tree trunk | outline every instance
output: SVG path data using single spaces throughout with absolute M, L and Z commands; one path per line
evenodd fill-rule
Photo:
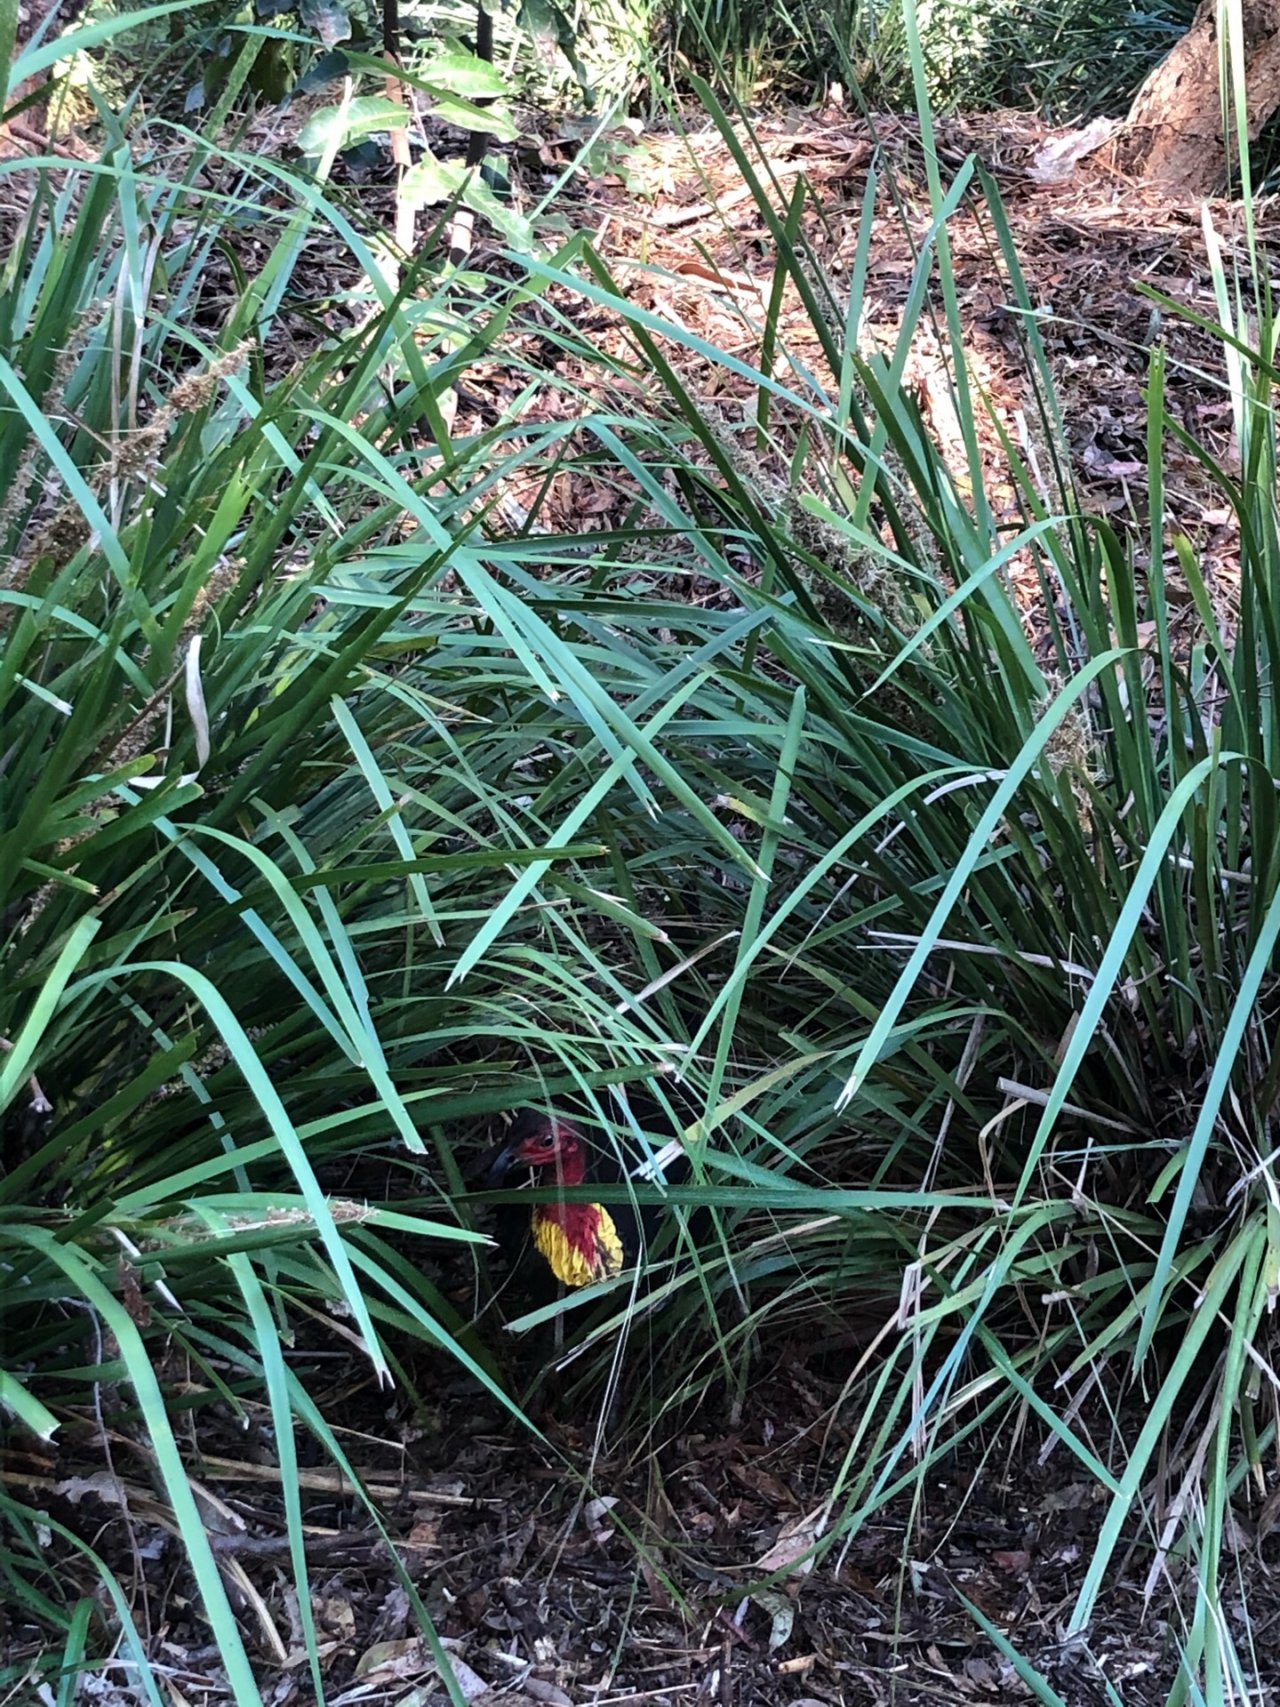
M 1224 143 L 1219 67 L 1218 0 L 1201 0 L 1190 28 L 1139 89 L 1117 141 L 1116 161 L 1124 170 L 1164 186 L 1172 195 L 1191 198 L 1212 194 L 1224 185 L 1229 157 Z M 1256 140 L 1264 124 L 1280 106 L 1280 0 L 1242 0 L 1249 140 Z M 1234 159 L 1234 134 L 1229 145 Z

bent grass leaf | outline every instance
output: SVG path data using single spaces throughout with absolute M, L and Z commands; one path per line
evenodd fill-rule
M 60 1425 L 57 1417 L 32 1394 L 25 1385 L 7 1370 L 0 1369 L 0 1408 L 15 1417 L 39 1438 L 47 1442 L 53 1437 Z

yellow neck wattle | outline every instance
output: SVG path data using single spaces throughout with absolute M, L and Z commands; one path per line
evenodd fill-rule
M 547 1261 L 556 1277 L 566 1286 L 579 1287 L 616 1275 L 623 1268 L 624 1258 L 622 1243 L 612 1216 L 604 1206 L 597 1204 L 562 1204 L 542 1206 L 533 1216 L 534 1245 Z

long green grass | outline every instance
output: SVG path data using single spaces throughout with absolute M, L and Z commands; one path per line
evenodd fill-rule
M 915 28 L 925 52 L 930 98 L 942 112 L 968 112 L 1010 107 L 1037 110 L 1052 122 L 1067 123 L 1083 115 L 1124 112 L 1137 85 L 1189 24 L 1195 7 L 1187 0 L 1071 0 L 1058 4 L 1009 4 L 1007 0 L 941 0 L 920 8 Z M 805 94 L 823 98 L 838 81 L 851 103 L 874 110 L 912 111 L 916 100 L 911 70 L 911 34 L 901 0 L 765 0 L 672 0 L 666 10 L 667 73 L 679 81 L 690 71 L 746 105 Z
M 975 1428 L 1020 1410 L 1106 1492 L 1105 1517 L 1079 1578 L 1068 1630 L 1087 1630 L 1124 1540 L 1146 1547 L 1152 1591 L 1186 1580 L 1169 1699 L 1227 1700 L 1250 1685 L 1224 1606 L 1224 1539 L 1274 1447 L 1270 1318 L 1280 1264 L 1273 1178 L 1275 947 L 1280 931 L 1280 873 L 1275 834 L 1276 716 L 1274 335 L 1251 287 L 1216 258 L 1224 387 L 1234 405 L 1242 468 L 1231 474 L 1166 411 L 1164 353 L 1155 351 L 1148 380 L 1149 538 L 1132 540 L 1079 508 L 1049 370 L 996 188 L 970 165 L 949 185 L 933 170 L 934 217 L 894 353 L 868 358 L 857 347 L 866 259 L 837 296 L 724 113 L 719 116 L 827 370 L 790 363 L 776 304 L 756 325 L 758 366 L 633 307 L 600 260 L 582 294 L 628 322 L 639 363 L 656 374 L 651 425 L 599 436 L 648 497 L 656 536 L 684 542 L 706 576 L 734 594 L 745 633 L 740 659 L 668 725 L 670 762 L 736 830 L 736 857 L 654 841 L 667 879 L 676 867 L 704 948 L 677 985 L 704 1107 L 689 1137 L 732 1229 L 729 1258 L 703 1263 L 700 1279 L 722 1298 L 717 1353 L 687 1367 L 694 1387 L 776 1325 L 796 1334 L 914 1277 L 878 1359 L 851 1372 L 847 1403 L 860 1424 L 828 1501 L 821 1555 L 945 1459 Z M 983 493 L 983 399 L 971 381 L 945 223 L 961 197 L 981 194 L 997 236 L 1012 306 L 1021 313 L 1051 485 L 1005 442 L 1020 514 L 997 519 Z M 1215 586 L 1165 514 L 1162 468 L 1168 448 L 1196 458 L 1240 530 L 1239 581 Z M 931 295 L 945 330 L 964 465 L 947 464 L 901 384 L 909 346 Z M 756 409 L 733 430 L 683 376 L 708 366 L 756 395 Z M 1033 649 L 1006 572 L 1014 556 L 1035 567 L 1049 639 Z M 1190 645 L 1175 638 L 1163 564 L 1170 544 L 1198 620 Z M 1113 1406 L 1115 1436 L 1102 1455 L 1075 1413 L 1093 1395 Z M 1172 1515 L 1153 1502 L 1171 1468 L 1183 1491 Z M 924 62 L 915 37 L 917 92 L 931 164 Z
M 417 450 L 451 383 L 500 331 L 510 304 L 458 314 L 456 286 L 418 269 L 393 296 L 367 241 L 323 190 L 179 131 L 151 130 L 136 146 L 103 108 L 104 153 L 85 166 L 10 160 L 4 172 L 30 203 L 0 279 L 0 698 L 3 738 L 0 1108 L 5 1111 L 0 1241 L 6 1275 L 1 1394 L 14 1442 L 34 1432 L 78 1464 L 101 1454 L 85 1424 L 110 1407 L 119 1437 L 110 1474 L 155 1485 L 237 1702 L 258 1702 L 262 1690 L 209 1539 L 194 1440 L 206 1410 L 268 1421 L 279 1457 L 294 1584 L 317 1699 L 322 1699 L 295 1455 L 306 1434 L 355 1480 L 326 1407 L 316 1323 L 387 1381 L 414 1339 L 504 1397 L 450 1274 L 476 1250 L 453 1135 L 580 1058 L 583 1013 L 612 1007 L 555 953 L 559 935 L 597 917 L 589 872 L 605 852 L 587 812 L 566 826 L 586 778 L 545 763 L 553 747 L 608 728 L 593 681 L 545 618 L 474 541 L 495 440 Z M 27 1497 L 18 1473 L 3 1493 L 6 1603 L 28 1629 L 54 1633 L 33 1675 L 63 1675 L 117 1644 L 149 1699 L 159 1699 L 139 1609 L 122 1586 L 119 1533 L 96 1546 Z M 346 250 L 357 323 L 299 361 L 280 358 L 316 242 Z M 564 915 L 519 905 L 510 888 L 521 871 L 567 885 Z M 653 1068 L 645 1029 L 617 1020 L 612 1029 L 638 1076 Z M 459 983 L 464 947 L 499 934 L 503 944 Z M 252 269 L 236 246 L 253 236 Z
M 869 1303 L 884 1313 L 872 1356 L 850 1360 L 845 1402 L 855 1430 L 813 1538 L 824 1559 L 979 1430 L 1020 1416 L 1105 1490 L 1107 1508 L 1068 1620 L 1087 1628 L 1125 1541 L 1144 1545 L 1154 1589 L 1177 1578 L 1169 1699 L 1225 1700 L 1249 1684 L 1224 1611 L 1223 1534 L 1274 1448 L 1269 1320 L 1280 1268 L 1271 1138 L 1280 859 L 1276 815 L 1275 368 L 1272 327 L 1218 259 L 1219 334 L 1242 464 L 1229 474 L 1169 416 L 1160 351 L 1148 377 L 1149 538 L 1136 541 L 1081 511 L 1050 373 L 997 191 L 972 164 L 945 183 L 931 147 L 933 214 L 895 350 L 871 357 L 858 346 L 870 247 L 837 289 L 805 244 L 804 193 L 778 207 L 748 140 L 703 85 L 778 253 L 778 289 L 734 356 L 631 304 L 602 257 L 577 242 L 477 288 L 424 253 L 391 290 L 364 235 L 320 184 L 174 129 L 133 140 L 106 113 L 99 161 L 7 168 L 36 191 L 0 283 L 1 1036 L 4 1405 L 15 1441 L 35 1434 L 93 1462 L 93 1421 L 110 1402 L 135 1475 L 167 1515 L 238 1702 L 262 1689 L 204 1526 L 197 1452 L 202 1415 L 269 1417 L 278 1447 L 297 1603 L 311 1617 L 301 1495 L 289 1472 L 305 1434 L 348 1471 L 314 1344 L 327 1333 L 384 1378 L 402 1380 L 414 1341 L 505 1398 L 471 1285 L 485 1260 L 463 1172 L 490 1113 L 569 1094 L 617 1124 L 607 1086 L 646 1081 L 682 1126 L 695 1177 L 668 1201 L 717 1212 L 705 1244 L 683 1238 L 643 1299 L 623 1279 L 556 1305 L 583 1388 L 601 1383 L 651 1307 L 675 1312 L 654 1402 L 743 1390 L 760 1343 L 815 1334 Z M 47 1640 L 35 1672 L 65 1681 L 117 1644 L 150 1700 L 162 1697 L 118 1560 L 8 1481 L 0 1562 L 11 1603 Z M 1021 321 L 1046 457 L 1033 471 L 1006 442 L 1018 513 L 993 515 L 946 222 L 964 198 L 982 198 Z M 1196 457 L 1239 523 L 1240 579 L 1226 601 L 1166 517 L 1161 467 L 1170 444 Z M 902 382 L 911 341 L 927 312 L 944 331 L 964 463 L 944 458 Z M 627 523 L 602 534 L 554 532 L 548 493 L 585 467 L 628 496 Z M 495 426 L 451 439 L 442 425 L 449 386 L 500 354 L 518 382 Z M 310 244 L 344 249 L 354 278 L 347 322 L 306 297 Z M 576 414 L 529 418 L 550 343 L 581 378 Z M 1199 621 L 1193 643 L 1178 641 L 1160 568 L 1171 544 Z M 1008 573 L 1015 560 L 1039 578 L 1048 642 L 1033 646 Z M 331 315 L 321 347 L 289 354 L 293 313 Z M 691 375 L 723 374 L 746 404 L 733 423 Z M 1094 1394 L 1115 1406 L 1105 1452 L 1076 1412 Z M 805 315 L 821 366 L 793 353 L 782 301 Z M 907 29 L 918 107 L 930 143 L 924 52 Z M 1185 1495 L 1173 1519 L 1152 1498 L 1167 1463 Z M 579 329 L 603 313 L 629 333 L 626 352 Z M 510 485 L 537 494 L 512 528 Z M 885 217 L 874 171 L 864 216 Z

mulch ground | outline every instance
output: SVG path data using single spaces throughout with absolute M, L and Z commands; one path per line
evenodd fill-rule
M 1064 1448 L 1052 1450 L 1025 1417 L 974 1435 L 931 1467 L 915 1489 L 885 1501 L 811 1567 L 772 1587 L 763 1580 L 811 1545 L 833 1491 L 859 1469 L 859 1413 L 830 1357 L 768 1353 L 742 1406 L 713 1395 L 693 1412 L 661 1414 L 644 1436 L 611 1442 L 594 1409 L 544 1397 L 534 1411 L 542 1435 L 533 1438 L 444 1362 L 414 1371 L 427 1401 L 378 1394 L 356 1369 L 340 1400 L 323 1403 L 373 1503 L 360 1504 L 316 1447 L 301 1473 L 308 1563 L 327 1701 L 336 1706 L 447 1707 L 438 1656 L 421 1636 L 415 1600 L 427 1608 L 466 1698 L 482 1707 L 748 1707 L 888 1707 L 1033 1702 L 1038 1696 L 969 1609 L 974 1607 L 1072 1707 L 1163 1705 L 1177 1665 L 1167 1583 L 1147 1602 L 1152 1540 L 1134 1538 L 1086 1635 L 1062 1635 L 1106 1504 Z M 117 1572 L 146 1632 L 153 1665 L 179 1704 L 213 1707 L 229 1695 L 216 1650 L 191 1606 L 180 1549 L 156 1515 L 143 1461 L 115 1432 L 115 1474 L 33 1454 L 7 1458 L 8 1487 L 88 1536 Z M 206 1410 L 189 1465 L 267 1703 L 283 1707 L 317 1698 L 305 1658 L 269 1415 L 251 1402 L 239 1418 Z M 1280 1699 L 1280 1657 L 1265 1634 L 1275 1615 L 1276 1536 L 1241 1510 L 1230 1567 L 1250 1608 L 1260 1671 L 1252 1701 Z M 122 1663 L 91 1698 L 115 1707 L 134 1702 Z M 11 1663 L 38 1650 L 40 1636 L 15 1617 L 6 1642 Z M 93 1574 L 70 1552 L 60 1566 L 91 1595 Z
M 319 1454 L 304 1475 L 309 1559 L 331 1703 L 442 1703 L 437 1659 L 419 1638 L 411 1591 L 427 1604 L 469 1697 L 550 1707 L 970 1703 L 1031 1701 L 1035 1695 L 964 1604 L 973 1604 L 1072 1704 L 1162 1702 L 1176 1666 L 1167 1582 L 1146 1605 L 1154 1539 L 1134 1537 L 1086 1640 L 1062 1635 L 1104 1507 L 1061 1446 L 1047 1456 L 1036 1426 L 974 1437 L 786 1586 L 749 1590 L 815 1539 L 814 1520 L 859 1454 L 858 1421 L 840 1401 L 847 1371 L 798 1347 L 759 1370 L 741 1411 L 711 1396 L 694 1414 L 660 1423 L 641 1449 L 598 1439 L 590 1416 L 547 1399 L 533 1439 L 447 1366 L 417 1371 L 431 1404 L 371 1394 L 360 1367 L 326 1410 L 370 1489 L 389 1543 Z M 1143 294 L 1143 281 L 1197 314 L 1216 316 L 1203 219 L 1212 220 L 1231 263 L 1241 244 L 1238 209 L 1173 206 L 1112 171 L 1104 147 L 1052 179 L 1044 151 L 1053 134 L 1024 113 L 946 122 L 938 133 L 944 177 L 975 151 L 998 182 L 1053 376 L 1083 502 L 1129 531 L 1144 567 L 1147 471 L 1143 391 L 1154 344 L 1169 352 L 1168 411 L 1231 468 L 1232 420 L 1219 343 Z M 748 363 L 756 358 L 773 275 L 773 246 L 724 142 L 708 127 L 689 135 L 613 133 L 569 179 L 545 230 L 588 229 L 634 301 Z M 758 126 L 759 157 L 786 193 L 803 177 L 812 190 L 805 231 L 833 280 L 849 278 L 869 173 L 881 184 L 859 340 L 865 350 L 893 348 L 929 215 L 919 126 L 903 118 L 867 123 L 836 110 L 780 115 Z M 8 1485 L 118 1557 L 121 1577 L 175 1702 L 207 1704 L 227 1698 L 207 1631 L 192 1614 L 172 1539 L 150 1515 L 155 1498 L 124 1435 L 110 1475 L 88 1449 L 87 1433 L 60 1448 L 6 1458 Z M 268 1419 L 249 1405 L 250 1428 L 212 1423 L 192 1449 L 217 1547 L 272 1704 L 310 1700 Z M 1042 451 L 1033 374 L 989 216 L 977 199 L 962 203 L 949 227 L 969 363 L 993 411 L 984 433 L 985 485 L 998 514 L 1017 517 L 997 422 L 1034 468 Z M 516 328 L 516 344 L 469 373 L 458 403 L 458 436 L 493 425 L 541 361 L 547 382 L 525 405 L 526 420 L 579 415 L 590 366 L 539 334 L 536 304 Z M 1236 534 L 1221 497 L 1190 453 L 1169 446 L 1166 539 L 1181 528 L 1229 598 Z M 1269 1639 L 1273 1535 L 1241 1509 L 1230 1564 L 1255 1623 L 1256 1703 L 1280 1699 L 1280 1652 Z M 539 497 L 541 527 L 574 534 L 620 522 L 633 496 L 599 467 L 568 465 Z M 569 167 L 582 131 L 539 120 L 513 156 L 514 181 L 529 206 Z M 734 433 L 750 437 L 756 395 L 725 368 L 684 348 L 673 351 L 683 379 Z M 945 451 L 954 441 L 940 340 L 924 320 L 905 373 Z M 779 347 L 824 378 L 815 332 L 789 289 L 780 304 Z M 306 272 L 318 304 L 352 285 L 351 260 L 317 238 Z M 622 325 L 560 290 L 549 300 L 604 346 L 626 351 Z M 273 345 L 293 359 L 318 337 L 315 320 L 299 313 Z M 345 185 L 351 204 L 376 223 L 390 195 L 378 182 Z M 230 286 L 212 256 L 201 311 L 213 327 Z M 1270 203 L 1256 210 L 1264 258 L 1280 247 L 1280 221 Z M 39 1637 L 14 1617 L 3 1638 L 18 1663 Z M 112 1706 L 134 1699 L 108 1672 L 95 1700 Z M 473 260 L 482 269 L 497 246 L 480 234 Z
M 1027 113 L 1001 113 L 941 123 L 937 146 L 944 185 L 975 155 L 997 184 L 1054 386 L 1081 506 L 1129 534 L 1139 566 L 1149 570 L 1146 384 L 1153 350 L 1159 344 L 1167 361 L 1166 411 L 1230 473 L 1240 472 L 1221 342 L 1178 310 L 1217 320 L 1205 224 L 1212 225 L 1228 276 L 1247 279 L 1240 208 L 1226 202 L 1179 206 L 1112 170 L 1107 143 L 1072 162 L 1069 133 L 1052 132 Z M 554 216 L 589 231 L 630 301 L 749 365 L 759 361 L 774 286 L 775 246 L 729 148 L 710 123 L 683 135 L 615 133 L 592 158 L 616 150 L 616 169 L 572 177 Z M 743 141 L 754 171 L 782 203 L 802 179 L 808 191 L 803 235 L 838 296 L 855 270 L 868 180 L 878 186 L 857 345 L 864 355 L 895 350 L 920 251 L 933 225 L 918 121 L 890 116 L 869 123 L 836 110 L 762 120 Z M 975 185 L 947 224 L 970 379 L 987 408 L 979 416 L 984 488 L 997 522 L 1014 530 L 1021 522 L 1002 434 L 1026 462 L 1050 510 L 1059 509 L 1041 416 L 1044 397 L 990 209 Z M 1169 541 L 1180 531 L 1194 543 L 1208 580 L 1229 601 L 1236 551 L 1235 528 L 1221 493 L 1194 456 L 1169 437 L 1165 449 L 1165 575 L 1174 609 L 1187 598 Z M 772 458 L 755 446 L 756 391 L 728 368 L 673 341 L 664 351 L 689 390 L 761 479 L 786 486 L 791 439 L 782 420 Z M 949 384 L 943 299 L 934 277 L 903 373 L 963 492 L 970 484 Z M 580 466 L 562 471 L 540 514 L 541 526 L 572 533 L 620 524 L 634 496 L 609 472 Z M 777 302 L 774 376 L 799 389 L 801 371 L 835 390 L 813 322 L 790 283 Z M 515 161 L 530 200 L 559 179 L 581 139 L 551 128 Z M 554 347 L 551 380 L 528 405 L 529 418 L 577 412 L 591 372 Z M 488 408 L 459 409 L 459 432 L 491 424 L 510 404 L 519 376 L 494 366 Z M 595 345 L 629 354 L 629 340 L 598 328 L 599 312 L 561 296 L 554 305 L 589 320 Z M 1256 208 L 1257 242 L 1264 259 L 1280 248 L 1280 216 L 1270 200 Z M 469 401 L 486 390 L 484 365 L 468 378 Z M 1034 605 L 1041 588 L 1029 579 L 1023 603 Z

